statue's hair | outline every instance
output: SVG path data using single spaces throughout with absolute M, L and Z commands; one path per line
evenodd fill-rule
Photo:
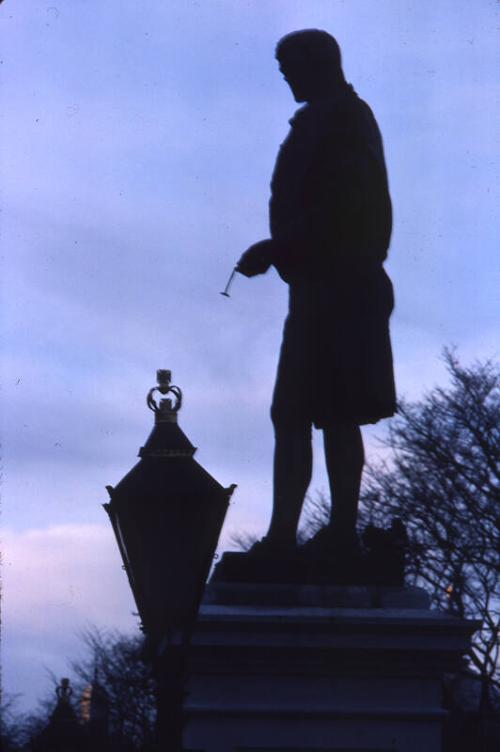
M 323 67 L 328 67 L 340 73 L 342 72 L 341 61 L 341 50 L 335 38 L 325 31 L 316 29 L 305 29 L 288 34 L 279 41 L 276 48 L 276 57 L 280 62 L 286 56 L 294 56 L 306 60 L 314 66 Z

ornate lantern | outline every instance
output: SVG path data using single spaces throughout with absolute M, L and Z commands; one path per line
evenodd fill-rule
M 147 396 L 148 407 L 155 413 L 155 425 L 145 444 L 139 451 L 140 460 L 115 488 L 107 486 L 111 501 L 104 506 L 110 517 L 123 561 L 146 635 L 158 646 L 161 641 L 176 645 L 187 640 L 197 613 L 231 495 L 235 487 L 224 488 L 195 461 L 193 456 L 196 450 L 178 425 L 177 415 L 182 403 L 182 391 L 171 383 L 171 371 L 160 369 L 157 373 L 158 385 L 150 390 Z M 158 403 L 155 398 L 156 392 L 162 395 Z

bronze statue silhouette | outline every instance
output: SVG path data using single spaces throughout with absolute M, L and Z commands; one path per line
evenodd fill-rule
M 383 268 L 391 236 L 392 214 L 381 134 L 371 110 L 344 79 L 339 46 L 333 37 L 322 30 L 305 30 L 289 34 L 279 41 L 275 57 L 296 101 L 304 104 L 290 121 L 291 129 L 280 149 L 271 182 L 270 217 L 271 238 L 252 244 L 239 260 L 235 270 L 248 277 L 265 273 L 273 264 L 289 287 L 289 311 L 285 326 L 271 411 L 275 434 L 274 479 L 274 505 L 268 535 L 253 549 L 268 552 L 294 550 L 299 518 L 312 473 L 311 427 L 322 428 L 332 503 L 331 521 L 311 544 L 317 549 L 350 550 L 357 545 L 356 524 L 364 451 L 360 426 L 393 415 L 396 410 L 389 322 L 394 303 L 391 283 Z

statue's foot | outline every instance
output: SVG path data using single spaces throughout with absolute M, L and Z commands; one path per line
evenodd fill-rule
M 297 544 L 294 542 L 285 541 L 278 539 L 274 539 L 269 536 L 265 536 L 260 540 L 255 542 L 248 551 L 249 555 L 254 557 L 271 558 L 280 558 L 294 556 L 297 552 Z
M 306 559 L 327 558 L 334 558 L 357 557 L 360 553 L 360 541 L 355 531 L 351 532 L 344 532 L 333 526 L 327 525 L 319 530 L 313 537 L 300 547 L 300 552 Z

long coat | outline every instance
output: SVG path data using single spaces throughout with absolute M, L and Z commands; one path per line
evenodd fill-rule
M 308 421 L 320 427 L 340 422 L 373 423 L 395 412 L 395 393 L 388 321 L 394 305 L 392 286 L 382 266 L 389 246 L 392 223 L 392 212 L 381 135 L 369 106 L 358 98 L 350 86 L 344 85 L 327 98 L 307 105 L 299 110 L 291 121 L 291 129 L 279 152 L 271 184 L 270 225 L 275 247 L 274 264 L 290 288 L 290 310 L 286 321 L 271 416 L 275 422 Z

